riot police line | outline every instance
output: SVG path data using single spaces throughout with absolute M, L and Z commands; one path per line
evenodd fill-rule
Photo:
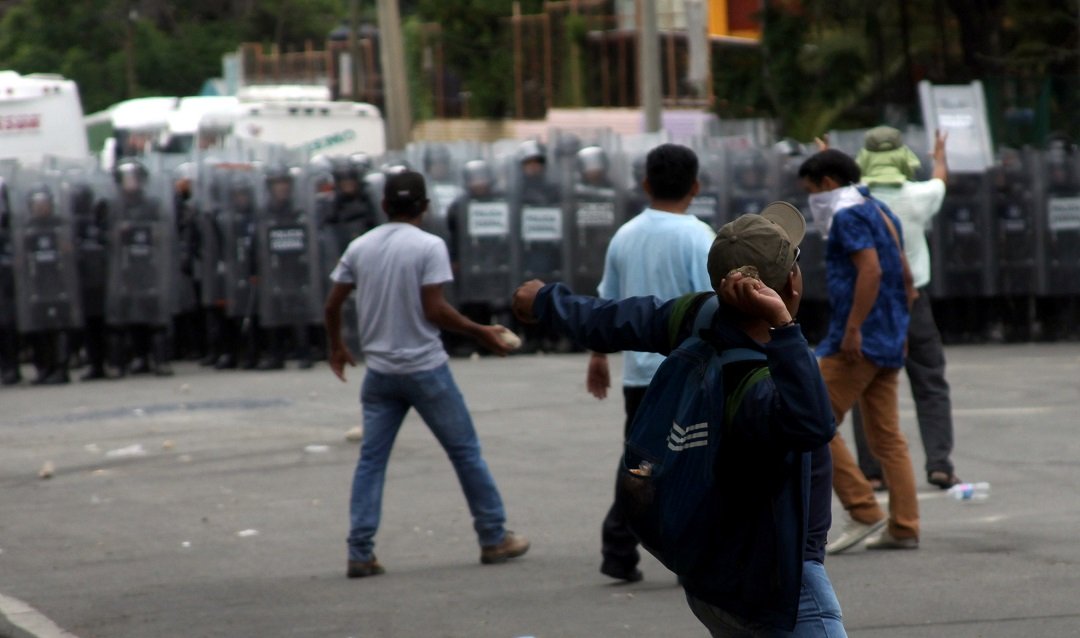
M 328 275 L 351 240 L 386 220 L 379 205 L 385 175 L 405 167 L 424 173 L 432 202 L 425 224 L 448 242 L 456 279 L 448 297 L 473 320 L 513 325 L 508 303 L 515 284 L 530 278 L 565 281 L 581 292 L 594 292 L 603 272 L 606 245 L 618 227 L 648 205 L 641 186 L 645 155 L 663 136 L 576 135 L 553 130 L 546 141 L 419 143 L 383 158 L 322 156 L 262 161 L 227 154 L 202 156 L 170 169 L 151 160 L 122 160 L 111 173 L 84 166 L 23 167 L 0 164 L 0 361 L 4 385 L 21 380 L 20 362 L 31 363 L 37 384 L 65 383 L 71 367 L 82 366 L 84 379 L 172 373 L 171 360 L 194 359 L 219 369 L 282 369 L 290 359 L 305 369 L 323 355 L 321 305 L 329 286 Z M 947 341 L 1076 339 L 1080 309 L 1080 154 L 1060 144 L 1046 151 L 1002 149 L 997 165 L 985 173 L 951 174 L 945 202 L 930 234 L 935 312 Z M 691 144 L 700 158 L 700 191 L 689 211 L 715 227 L 778 198 L 793 202 L 807 215 L 810 226 L 801 258 L 806 290 L 800 320 L 811 339 L 826 325 L 824 229 L 815 224 L 797 179 L 798 166 L 813 150 L 797 144 L 760 146 L 702 137 Z M 565 350 L 568 345 L 519 325 L 529 350 Z M 354 315 L 344 322 L 355 350 L 357 337 Z

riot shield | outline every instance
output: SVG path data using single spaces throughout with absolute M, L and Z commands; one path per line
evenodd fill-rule
M 699 166 L 698 174 L 699 192 L 692 200 L 687 211 L 711 227 L 716 229 L 723 225 L 726 216 L 724 211 L 723 178 L 723 160 L 718 150 L 699 148 L 694 150 L 698 158 Z
M 986 173 L 951 173 L 948 188 L 940 213 L 935 219 L 931 239 L 932 289 L 941 311 L 934 314 L 941 317 L 943 337 L 949 341 L 976 341 L 985 339 L 988 329 L 988 313 L 984 300 L 996 293 L 997 267 L 994 256 L 993 233 L 986 231 L 992 228 L 989 181 Z
M 537 146 L 515 156 L 513 165 L 510 171 L 512 190 L 512 232 L 515 239 L 514 279 L 520 281 L 538 278 L 547 281 L 561 281 L 566 279 L 565 261 L 565 224 L 561 190 L 549 166 L 553 163 L 542 146 L 530 141 L 521 146 Z
M 272 166 L 262 176 L 256 233 L 259 314 L 262 325 L 268 327 L 300 326 L 321 322 L 321 301 L 319 297 L 321 286 L 316 224 L 311 197 L 315 190 L 309 182 L 312 175 Z
M 1044 167 L 1040 172 L 1044 177 L 1043 201 L 1038 219 L 1041 239 L 1038 316 L 1042 323 L 1043 338 L 1052 339 L 1075 337 L 1080 331 L 1080 229 L 1080 156 L 1059 144 L 1047 151 L 1043 159 Z
M 13 215 L 10 204 L 11 197 L 10 182 L 6 176 L 0 176 L 0 328 L 14 328 L 17 322 L 16 317 L 16 298 L 14 278 L 14 258 Z
M 764 149 L 749 148 L 731 150 L 725 154 L 725 173 L 723 177 L 725 196 L 723 221 L 718 226 L 743 215 L 760 213 L 767 204 L 775 200 L 776 188 L 775 167 L 777 157 Z
M 82 326 L 82 317 L 73 221 L 69 215 L 70 207 L 61 181 L 54 176 L 30 175 L 24 174 L 18 189 L 13 194 L 14 268 L 19 332 L 32 333 L 76 329 Z
M 107 241 L 107 204 L 100 198 L 101 183 L 93 174 L 85 172 L 70 172 L 65 177 L 65 184 L 62 190 L 61 203 L 67 207 L 66 214 L 73 220 L 79 283 L 83 314 L 87 318 L 104 318 L 107 283 L 108 250 Z
M 223 210 L 228 177 L 229 173 L 218 160 L 207 160 L 201 164 L 197 187 L 198 226 L 200 239 L 197 266 L 201 283 L 200 294 L 200 304 L 205 308 L 214 308 L 223 303 L 224 289 L 223 268 L 221 264 L 221 255 L 223 239 L 217 222 Z
M 502 308 L 507 305 L 514 283 L 511 276 L 512 239 L 511 204 L 498 186 L 495 174 L 489 163 L 483 160 L 474 160 L 464 165 L 466 192 L 452 204 L 448 213 L 449 228 L 454 241 L 451 250 L 456 266 L 456 301 L 469 316 L 478 316 L 480 312 L 468 312 L 471 306 L 482 306 L 488 311 Z
M 801 148 L 790 147 L 776 149 L 777 198 L 795 205 L 804 215 L 806 222 L 806 232 L 801 245 L 800 268 L 803 278 L 803 293 L 799 311 L 799 321 L 808 340 L 812 343 L 820 341 L 827 332 L 830 313 L 828 298 L 826 271 L 826 252 L 828 228 L 813 217 L 808 201 L 808 195 L 800 183 L 797 172 L 807 157 Z
M 571 180 L 573 186 L 566 203 L 566 218 L 568 222 L 568 262 L 571 266 L 570 286 L 582 294 L 595 294 L 603 275 L 607 246 L 623 220 L 625 191 L 621 186 L 627 182 L 625 156 L 617 150 L 592 144 L 578 151 Z
M 167 181 L 149 175 L 143 169 L 116 173 L 108 199 L 109 240 L 110 254 L 106 306 L 106 321 L 111 326 L 145 325 L 168 326 L 176 310 L 175 279 L 177 274 L 175 225 L 172 214 L 172 197 Z
M 223 270 L 225 313 L 228 317 L 250 320 L 255 314 L 256 293 L 254 289 L 257 272 L 255 248 L 257 221 L 256 209 L 257 205 L 256 190 L 262 185 L 252 166 L 246 170 L 234 170 L 228 177 L 224 200 L 216 224 L 219 235 L 222 239 L 220 257 Z
M 998 273 L 996 291 L 999 298 L 997 317 L 1001 323 L 1002 334 L 1007 341 L 1027 341 L 1032 333 L 1032 320 L 1038 283 L 1040 234 L 1037 228 L 1035 204 L 1040 201 L 1034 164 L 1035 153 L 1002 148 L 999 164 L 991 171 L 995 250 Z

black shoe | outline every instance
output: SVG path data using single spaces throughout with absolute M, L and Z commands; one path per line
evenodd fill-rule
M 606 576 L 631 583 L 643 580 L 643 574 L 638 568 L 621 564 L 613 561 L 609 561 L 605 560 L 600 567 L 600 572 Z
M 285 365 L 283 360 L 275 358 L 265 358 L 257 364 L 256 369 L 261 371 L 276 370 L 281 370 L 285 368 Z
M 310 358 L 301 358 L 298 363 L 298 368 L 304 370 L 311 369 L 314 364 L 313 360 Z
M 0 384 L 7 386 L 15 385 L 21 382 L 21 376 L 17 370 L 11 369 L 13 370 L 5 370 L 0 376 Z
M 91 367 L 88 371 L 82 374 L 80 378 L 81 381 L 89 381 L 107 379 L 108 377 L 103 367 Z
M 174 373 L 170 363 L 161 363 L 156 365 L 154 370 L 154 374 L 159 377 L 168 377 L 173 376 Z
M 69 383 L 70 379 L 68 373 L 63 370 L 55 370 L 48 374 L 44 379 L 40 380 L 40 385 L 61 385 Z
M 128 368 L 128 372 L 133 375 L 143 374 L 147 374 L 151 372 L 151 368 L 147 358 L 140 357 L 133 360 Z
M 216 361 L 213 367 L 218 370 L 233 369 L 237 368 L 237 363 L 235 357 L 230 354 L 222 354 Z
M 198 362 L 200 366 L 205 367 L 209 367 L 214 366 L 219 359 L 215 354 L 210 353 L 200 358 Z

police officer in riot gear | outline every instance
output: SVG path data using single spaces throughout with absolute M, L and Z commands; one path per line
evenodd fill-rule
M 113 330 L 113 363 L 120 375 L 153 372 L 159 376 L 171 376 L 167 330 L 172 316 L 173 292 L 169 289 L 172 275 L 174 251 L 171 222 L 162 210 L 162 202 L 147 192 L 148 171 L 137 160 L 125 159 L 117 165 L 115 176 L 120 192 L 115 211 L 110 211 L 110 235 L 116 244 L 110 247 L 113 260 L 110 266 L 110 285 L 107 317 Z
M 564 249 L 561 194 L 558 186 L 549 179 L 545 146 L 535 140 L 527 140 L 518 147 L 519 175 L 517 198 L 517 235 L 519 279 L 561 280 L 565 278 Z M 545 333 L 535 325 L 518 326 L 524 337 L 524 351 L 529 352 L 541 348 L 554 349 L 558 337 L 552 333 Z
M 572 205 L 568 232 L 572 239 L 572 251 L 571 262 L 573 270 L 570 280 L 573 289 L 588 292 L 595 291 L 600 282 L 604 270 L 605 250 L 621 221 L 617 216 L 617 192 L 610 173 L 610 160 L 605 150 L 599 146 L 587 146 L 576 152 Z
M 505 193 L 498 190 L 495 172 L 486 160 L 476 159 L 464 163 L 462 174 L 465 191 L 450 205 L 447 214 L 448 243 L 451 261 L 458 289 L 455 294 L 462 314 L 483 325 L 491 324 L 497 314 L 508 310 L 506 292 L 512 285 L 510 276 L 511 244 L 509 208 Z M 455 353 L 462 348 L 472 348 L 469 343 L 447 334 L 448 348 Z
M 29 217 L 18 235 L 18 240 L 22 245 L 15 248 L 20 257 L 17 269 L 20 273 L 17 283 L 26 288 L 20 292 L 20 327 L 31 347 L 36 375 L 33 383 L 37 385 L 55 385 L 69 383 L 66 329 L 77 325 L 79 317 L 73 273 L 64 270 L 75 266 L 74 251 L 70 236 L 56 210 L 56 200 L 53 192 L 46 184 L 36 184 L 27 191 L 26 202 Z
M 76 256 L 78 265 L 80 290 L 84 322 L 82 337 L 88 368 L 80 380 L 87 381 L 107 378 L 105 365 L 108 351 L 108 334 L 105 321 L 108 258 L 107 249 L 107 210 L 103 203 L 98 199 L 90 185 L 84 182 L 77 182 L 71 186 L 70 193 L 71 214 L 75 225 Z
M 204 329 L 205 325 L 200 310 L 201 284 L 198 264 L 200 245 L 199 213 L 193 197 L 196 165 L 189 162 L 177 167 L 174 177 L 174 209 L 176 213 L 176 230 L 178 241 L 179 274 L 177 291 L 179 312 L 175 319 L 177 357 L 203 358 L 206 348 Z
M 318 267 L 312 256 L 318 256 L 312 245 L 313 239 L 306 214 L 295 205 L 295 178 L 287 166 L 276 166 L 268 169 L 265 179 L 268 196 L 268 201 L 260 222 L 258 238 L 259 272 L 258 287 L 260 318 L 265 327 L 266 351 L 257 366 L 258 370 L 276 370 L 284 368 L 290 336 L 297 353 L 301 369 L 311 368 L 313 362 L 307 327 L 315 313 L 312 305 L 315 294 L 312 288 L 312 269 Z
M 216 222 L 218 235 L 224 248 L 222 255 L 224 276 L 225 317 L 222 323 L 221 353 L 213 366 L 220 370 L 237 368 L 254 369 L 258 363 L 258 320 L 256 302 L 257 261 L 255 247 L 257 228 L 255 196 L 253 183 L 247 175 L 237 174 L 229 181 L 226 205 L 218 212 Z
M 337 238 L 336 256 L 340 256 L 351 241 L 377 225 L 378 218 L 371 204 L 371 198 L 365 194 L 363 180 L 370 168 L 370 159 L 364 154 L 356 154 L 345 159 L 339 159 L 333 163 L 334 197 L 332 207 L 324 222 L 335 230 L 334 234 Z
M 12 225 L 12 215 L 7 184 L 0 179 L 0 382 L 4 385 L 13 385 L 19 383 L 21 376 L 19 369 L 19 353 L 20 349 L 16 319 L 16 305 L 14 263 L 14 239 Z
M 643 188 L 643 184 L 645 176 L 645 156 L 641 155 L 633 160 L 631 165 L 632 183 L 624 202 L 623 219 L 627 220 L 631 219 L 643 211 L 649 206 L 649 199 Z

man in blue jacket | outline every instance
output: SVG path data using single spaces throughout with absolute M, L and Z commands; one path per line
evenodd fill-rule
M 679 575 L 691 609 L 714 636 L 845 636 L 840 608 L 823 565 L 826 536 L 831 523 L 831 458 L 828 444 L 836 431 L 828 396 L 815 358 L 795 320 L 802 292 L 802 276 L 797 261 L 806 223 L 795 208 L 785 203 L 773 203 L 759 215 L 746 215 L 722 227 L 711 248 L 707 262 L 711 283 L 722 299 L 708 330 L 700 334 L 721 351 L 731 348 L 749 348 L 766 354 L 769 375 L 746 392 L 721 445 L 714 482 L 719 509 L 713 543 L 700 566 Z M 566 286 L 533 280 L 522 285 L 514 295 L 514 312 L 521 321 L 536 322 L 566 335 L 585 348 L 600 352 L 627 350 L 668 354 L 690 336 L 698 311 L 712 293 L 696 293 L 666 301 L 651 297 L 631 297 L 617 302 L 572 294 Z M 745 371 L 724 367 L 723 378 L 738 379 Z M 662 382 L 671 359 L 659 368 L 654 383 Z M 731 271 L 751 265 L 758 277 Z M 749 361 L 728 364 L 746 366 Z

